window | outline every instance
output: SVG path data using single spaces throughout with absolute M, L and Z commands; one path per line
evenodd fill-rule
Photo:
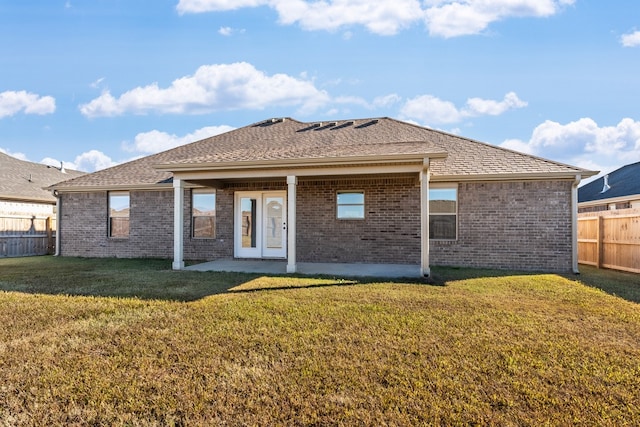
M 216 211 L 216 193 L 212 190 L 204 190 L 194 189 L 192 192 L 192 236 L 195 238 L 215 238 L 216 231 L 215 227 Z
M 429 238 L 443 240 L 457 240 L 457 187 L 431 187 L 429 190 Z
M 365 215 L 364 200 L 364 192 L 352 192 L 337 192 L 337 219 L 364 219 Z
M 108 232 L 110 237 L 125 238 L 129 236 L 129 225 L 130 203 L 130 197 L 128 192 L 109 192 L 109 215 Z

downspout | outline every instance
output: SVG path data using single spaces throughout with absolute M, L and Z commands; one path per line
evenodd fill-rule
M 572 185 L 571 196 L 571 210 L 572 232 L 572 270 L 574 274 L 580 274 L 578 266 L 578 228 L 577 224 L 578 214 L 578 186 L 581 181 L 581 175 L 577 174 L 574 181 Z
M 60 227 L 61 221 L 60 223 L 61 217 L 61 199 L 60 195 L 57 190 L 53 190 L 53 194 L 56 198 L 56 222 L 55 245 L 55 251 L 54 256 L 60 256 L 60 246 L 61 236 Z

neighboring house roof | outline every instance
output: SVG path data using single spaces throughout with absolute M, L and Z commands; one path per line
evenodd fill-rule
M 85 173 L 66 169 L 66 173 L 62 173 L 60 169 L 42 164 L 25 161 L 17 159 L 4 153 L 0 152 L 0 199 L 5 200 L 47 203 L 55 203 L 56 199 L 46 188 L 62 181 L 83 175 Z
M 321 123 L 305 123 L 287 118 L 264 121 L 87 175 L 64 183 L 56 188 L 67 190 L 145 186 L 171 183 L 173 172 L 196 166 L 205 170 L 226 166 L 230 167 L 288 165 L 294 162 L 343 162 L 353 161 L 375 163 L 378 158 L 388 161 L 405 156 L 439 158 L 430 165 L 431 178 L 435 181 L 505 177 L 518 177 L 527 178 L 543 176 L 571 177 L 576 175 L 591 176 L 594 172 L 505 149 L 466 138 L 388 118 L 349 120 Z
M 622 167 L 579 188 L 578 191 L 578 202 L 581 203 L 618 198 L 622 198 L 629 196 L 640 195 L 640 162 L 636 162 Z M 605 176 L 608 176 L 607 180 L 609 187 L 608 191 L 602 192 L 604 188 Z

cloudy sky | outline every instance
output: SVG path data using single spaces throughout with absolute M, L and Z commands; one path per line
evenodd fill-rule
M 0 150 L 22 159 L 92 171 L 269 118 L 291 117 L 301 121 L 320 121 L 388 116 L 582 167 L 606 172 L 640 159 L 640 4 L 633 0 L 77 0 L 0 0 Z

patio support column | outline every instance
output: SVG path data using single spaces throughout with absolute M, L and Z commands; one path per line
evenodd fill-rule
M 429 158 L 425 158 L 423 164 L 423 168 L 420 172 L 420 201 L 421 207 L 420 211 L 421 217 L 421 259 L 420 272 L 423 277 L 427 277 L 430 276 L 429 258 L 429 170 L 430 162 Z
M 286 273 L 294 273 L 297 271 L 296 258 L 296 194 L 298 181 L 296 176 L 287 176 L 287 183 L 288 187 L 287 196 L 287 246 L 288 250 L 287 255 L 287 260 Z
M 180 179 L 174 177 L 173 181 L 174 193 L 174 257 L 172 267 L 175 270 L 180 270 L 184 268 L 184 256 L 183 258 L 184 248 L 184 182 Z

